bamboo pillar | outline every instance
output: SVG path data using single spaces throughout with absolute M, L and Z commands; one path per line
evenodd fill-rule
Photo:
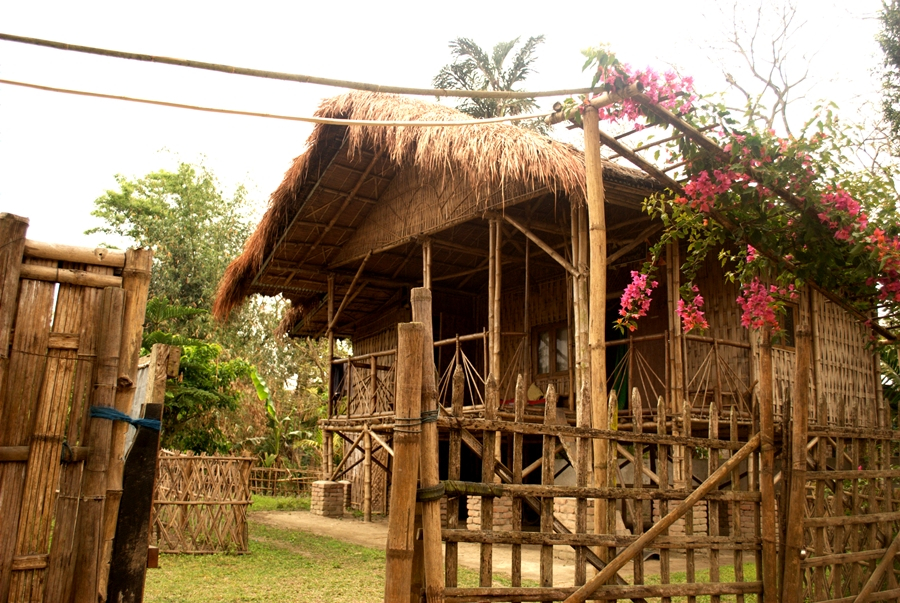
M 786 485 L 789 489 L 789 506 L 786 527 L 785 550 L 782 599 L 783 603 L 799 603 L 801 599 L 801 551 L 804 547 L 803 520 L 806 513 L 806 478 L 809 405 L 809 390 L 811 354 L 811 339 L 808 323 L 804 322 L 796 334 L 796 366 L 794 384 L 792 395 L 793 400 L 791 416 L 792 421 L 791 448 L 791 480 Z
M 437 419 L 437 393 L 435 383 L 434 348 L 432 325 L 432 297 L 430 289 L 416 288 L 411 291 L 411 300 L 413 320 L 424 325 L 422 352 L 422 411 L 423 421 L 420 454 L 420 472 L 422 488 L 431 488 L 440 485 L 437 423 L 430 418 Z M 423 543 L 426 596 L 428 603 L 443 600 L 444 580 L 444 567 L 442 550 L 440 500 L 430 500 L 423 503 Z
M 776 536 L 777 532 L 777 524 L 775 504 L 774 475 L 774 407 L 772 361 L 771 331 L 767 328 L 760 331 L 759 356 L 758 398 L 761 439 L 760 480 L 761 508 L 762 566 L 763 597 L 764 603 L 778 603 Z
M 590 261 L 591 271 L 589 313 L 590 374 L 593 428 L 609 429 L 607 403 L 605 327 L 606 305 L 606 242 L 605 203 L 599 133 L 599 120 L 597 110 L 592 107 L 586 107 L 583 114 L 587 189 L 587 201 L 590 236 Z M 607 469 L 608 447 L 603 440 L 595 439 L 593 444 L 594 486 L 607 487 Z M 607 534 L 611 532 L 608 522 L 607 499 L 595 499 L 594 530 L 596 534 Z M 608 561 L 606 547 L 598 547 L 597 554 L 604 561 Z
M 102 554 L 104 542 L 104 507 L 108 502 L 108 474 L 112 464 L 111 455 L 114 422 L 104 419 L 91 418 L 85 429 L 85 443 L 91 451 L 84 465 L 83 481 L 76 533 L 75 567 L 80 568 L 76 572 L 74 587 L 75 603 L 96 603 L 99 595 L 105 601 L 105 580 L 101 585 L 101 576 L 105 559 Z M 99 336 L 93 393 L 91 405 L 101 407 L 114 407 L 116 400 L 116 381 L 122 361 L 120 354 L 124 347 L 123 306 L 127 306 L 126 292 L 121 289 L 109 288 L 105 290 L 98 328 Z
M 385 602 L 399 602 L 409 599 L 413 560 L 416 486 L 419 466 L 419 424 L 421 408 L 422 351 L 424 336 L 424 326 L 418 323 L 407 323 L 398 325 L 398 346 L 397 351 L 394 444 L 394 457 L 388 533 L 386 547 Z
M 372 521 L 372 440 L 370 432 L 367 429 L 364 435 L 363 443 L 364 451 L 364 463 L 363 467 L 364 471 L 364 496 L 363 505 L 364 521 L 368 523 Z
M 526 236 L 525 241 L 525 274 L 524 297 L 523 327 L 524 339 L 524 377 L 526 390 L 533 381 L 532 367 L 531 324 L 531 278 L 530 255 L 530 240 Z
M 494 258 L 493 269 L 494 273 L 493 286 L 493 296 L 490 303 L 493 307 L 493 331 L 491 339 L 491 371 L 497 380 L 498 391 L 502 387 L 501 380 L 500 356 L 501 352 L 501 310 L 502 272 L 502 229 L 499 220 L 493 220 L 494 224 L 493 253 Z
M 423 288 L 430 290 L 432 286 L 432 242 L 430 238 L 426 238 L 423 243 L 422 247 L 423 257 Z
M 327 277 L 327 319 L 328 323 L 327 336 L 328 343 L 327 368 L 328 396 L 326 412 L 328 420 L 333 417 L 335 410 L 334 405 L 335 393 L 334 389 L 337 384 L 333 383 L 334 355 L 335 341 L 333 328 L 331 327 L 334 316 L 334 275 L 330 273 Z M 322 445 L 323 469 L 323 479 L 329 479 L 333 471 L 333 433 L 326 429 L 323 433 Z
M 137 366 L 140 354 L 152 262 L 152 251 L 148 249 L 129 249 L 126 253 L 126 262 L 123 272 L 123 287 L 126 293 L 118 376 L 114 408 L 125 413 L 130 412 L 136 390 Z M 125 437 L 129 426 L 122 422 L 114 422 L 113 426 L 110 464 L 107 479 L 107 499 L 104 511 L 103 539 L 103 563 L 99 579 L 100 592 L 105 598 L 109 565 L 121 498 L 124 472 Z
M 451 429 L 449 434 L 448 461 L 448 480 L 459 480 L 461 473 L 462 434 L 460 429 Z M 465 389 L 465 374 L 461 363 L 458 363 L 453 373 L 451 403 L 453 417 L 462 418 Z M 458 544 L 454 542 L 446 542 L 446 559 L 445 586 L 457 587 L 458 579 Z M 447 523 L 448 529 L 457 529 L 459 522 L 459 507 L 462 497 L 449 497 L 447 503 Z M 513 585 L 517 585 L 514 580 Z M 462 502 L 466 501 L 463 497 Z
M 0 216 L 0 393 L 4 390 L 9 360 L 9 351 L 12 326 L 16 308 L 16 300 L 19 289 L 19 280 L 25 244 L 27 228 L 29 224 L 28 219 L 3 212 Z

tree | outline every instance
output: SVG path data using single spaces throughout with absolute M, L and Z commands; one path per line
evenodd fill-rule
M 886 0 L 883 5 L 883 9 L 879 15 L 882 25 L 882 29 L 878 37 L 878 41 L 884 54 L 882 77 L 883 96 L 882 101 L 882 110 L 885 118 L 889 124 L 891 132 L 894 138 L 900 138 L 900 0 Z
M 535 53 L 537 46 L 544 42 L 544 35 L 539 35 L 528 39 L 513 56 L 511 64 L 505 65 L 510 54 L 519 42 L 520 38 L 496 44 L 490 56 L 471 39 L 461 37 L 449 42 L 453 62 L 444 66 L 433 80 L 433 86 L 441 89 L 468 90 L 517 91 L 516 86 L 527 78 L 533 71 L 532 66 L 536 59 Z M 524 114 L 536 110 L 538 106 L 534 98 L 522 99 L 499 99 L 472 98 L 461 101 L 456 108 L 476 118 L 488 118 Z M 536 122 L 529 127 L 540 129 L 543 122 Z
M 204 167 L 181 163 L 176 172 L 161 170 L 138 179 L 129 179 L 117 174 L 118 191 L 110 190 L 96 200 L 93 215 L 105 221 L 104 225 L 90 230 L 85 234 L 100 233 L 117 235 L 134 241 L 136 245 L 150 247 L 154 252 L 154 263 L 150 291 L 151 297 L 166 297 L 175 305 L 209 309 L 219 280 L 229 262 L 238 255 L 248 234 L 246 191 L 240 186 L 230 198 L 223 195 L 214 176 Z

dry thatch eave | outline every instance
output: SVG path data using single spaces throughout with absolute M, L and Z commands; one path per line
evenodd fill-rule
M 390 176 L 402 169 L 414 169 L 419 177 L 448 186 L 480 191 L 509 188 L 564 196 L 574 203 L 582 203 L 585 195 L 584 154 L 571 146 L 509 124 L 482 124 L 446 128 L 406 126 L 393 127 L 316 125 L 307 143 L 307 151 L 295 159 L 278 189 L 272 194 L 268 210 L 256 230 L 247 241 L 243 252 L 228 268 L 221 282 L 213 312 L 221 319 L 253 292 L 274 294 L 272 285 L 261 286 L 259 280 L 271 267 L 271 260 L 287 245 L 298 217 L 303 217 L 310 199 L 320 191 L 319 185 L 337 157 L 357 162 L 359 166 L 377 162 L 385 175 Z M 318 116 L 358 120 L 401 121 L 466 121 L 469 116 L 441 105 L 398 96 L 364 92 L 351 92 L 325 100 L 316 112 Z M 609 163 L 604 171 L 607 181 L 621 186 L 622 191 L 652 191 L 656 186 L 642 173 Z M 308 307 L 310 292 L 285 288 L 283 293 Z M 309 246 L 306 254 L 293 252 L 287 257 L 307 259 Z M 316 265 L 317 269 L 327 268 L 328 257 Z M 516 200 L 528 199 L 527 193 Z

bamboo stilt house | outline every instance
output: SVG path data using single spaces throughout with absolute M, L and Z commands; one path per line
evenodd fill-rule
M 867 333 L 850 315 L 815 291 L 804 290 L 786 313 L 784 333 L 774 340 L 762 339 L 741 327 L 737 286 L 727 281 L 717 257 L 711 256 L 695 280 L 705 298 L 709 330 L 701 335 L 683 334 L 677 312 L 680 248 L 670 245 L 649 312 L 637 330 L 624 336 L 612 327 L 623 290 L 646 257 L 662 226 L 641 212 L 641 201 L 662 187 L 651 175 L 604 160 L 600 187 L 605 226 L 589 211 L 585 153 L 514 125 L 484 124 L 452 127 L 318 126 L 272 197 L 267 213 L 223 278 L 213 312 L 222 318 L 251 294 L 283 295 L 293 303 L 279 328 L 292 336 L 328 337 L 331 366 L 327 418 L 322 421 L 326 451 L 340 437 L 347 452 L 337 467 L 326 453 L 325 478 L 351 480 L 354 500 L 363 510 L 387 512 L 392 466 L 399 324 L 416 319 L 432 331 L 440 442 L 422 455 L 435 455 L 446 493 L 442 501 L 447 600 L 583 600 L 575 591 L 587 582 L 586 567 L 630 566 L 630 578 L 609 569 L 590 597 L 621 598 L 762 594 L 767 601 L 780 598 L 779 584 L 811 600 L 838 599 L 866 588 L 896 588 L 895 570 L 875 572 L 900 526 L 900 509 L 893 495 L 891 464 L 897 454 L 891 409 L 881 400 L 878 362 L 866 345 Z M 353 92 L 324 101 L 317 115 L 358 120 L 460 121 L 469 117 L 436 104 L 387 95 Z M 456 586 L 455 542 L 482 543 L 481 588 L 465 589 Z M 521 590 L 521 544 L 542 544 L 542 586 Z M 513 545 L 513 588 L 492 588 L 492 545 Z M 572 549 L 576 565 L 575 584 L 556 585 L 552 575 L 553 552 Z M 600 322 L 602 347 L 592 354 L 589 309 L 600 299 L 609 303 Z M 352 340 L 351 358 L 333 357 L 337 337 Z M 604 271 L 590 263 L 602 227 Z M 671 582 L 674 560 L 686 568 L 687 585 Z M 605 387 L 592 378 L 591 359 L 605 365 Z M 431 305 L 416 306 L 416 288 L 431 290 Z M 836 528 L 845 512 L 863 513 L 851 527 Z M 658 552 L 655 562 L 636 552 L 648 547 Z M 642 584 L 651 571 L 661 576 L 656 586 Z M 725 565 L 734 567 L 731 583 L 722 579 Z M 757 565 L 756 578 L 743 572 L 746 563 Z

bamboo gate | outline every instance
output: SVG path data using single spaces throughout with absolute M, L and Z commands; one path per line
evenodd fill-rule
M 247 513 L 250 503 L 250 475 L 253 458 L 166 453 L 159 457 L 158 476 L 153 506 L 152 537 L 161 552 L 194 554 L 223 552 L 249 553 Z
M 150 273 L 151 253 L 147 250 L 113 252 L 26 241 L 27 219 L 0 213 L 0 601 L 79 601 L 93 603 L 106 600 L 108 573 L 123 486 L 125 423 L 91 416 L 90 407 L 105 407 L 126 413 L 131 410 Z

